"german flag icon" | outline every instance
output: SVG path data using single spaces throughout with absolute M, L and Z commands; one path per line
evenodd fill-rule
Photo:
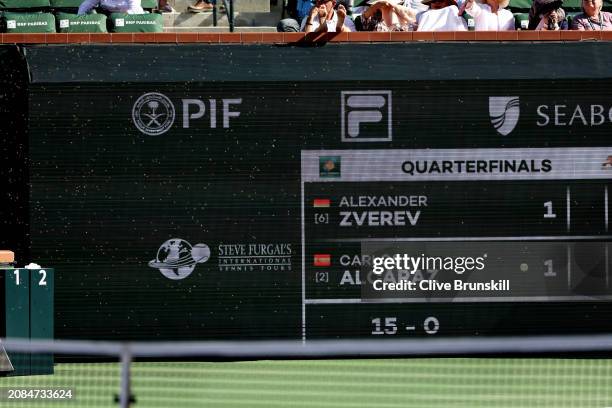
M 331 255 L 329 254 L 315 254 L 314 257 L 314 266 L 319 267 L 327 267 L 331 265 Z
M 320 199 L 314 199 L 313 202 L 313 207 L 316 208 L 329 208 L 331 204 L 331 203 L 330 199 L 322 199 L 318 198 Z

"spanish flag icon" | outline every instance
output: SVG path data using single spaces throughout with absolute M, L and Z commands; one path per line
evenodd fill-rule
M 331 204 L 331 203 L 330 199 L 324 199 L 318 198 L 320 199 L 314 199 L 313 202 L 313 207 L 316 208 L 329 208 Z
M 327 267 L 331 265 L 331 255 L 329 254 L 315 254 L 314 257 L 314 266 L 319 267 Z

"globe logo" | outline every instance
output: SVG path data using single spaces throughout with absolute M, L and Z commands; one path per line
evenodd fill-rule
M 160 135 L 167 132 L 171 127 L 175 120 L 175 109 L 170 99 L 160 93 L 147 93 L 138 98 L 133 107 L 132 114 L 133 121 L 138 130 L 147 135 L 154 136 Z
M 158 250 L 156 258 L 147 264 L 151 267 L 157 269 L 167 278 L 173 280 L 180 280 L 186 278 L 194 271 L 196 264 L 201 263 L 205 263 L 210 257 L 210 249 L 206 244 L 200 243 L 193 246 L 188 242 L 180 238 L 173 238 L 163 243 Z

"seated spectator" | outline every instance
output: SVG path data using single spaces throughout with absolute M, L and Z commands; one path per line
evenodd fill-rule
M 312 9 L 313 6 L 315 6 L 315 1 L 313 0 L 297 0 L 296 5 L 296 12 L 297 18 L 296 16 L 297 21 L 301 22 L 303 19 L 307 17 Z
M 380 31 L 384 32 L 393 31 L 414 31 L 416 27 L 416 11 L 399 4 L 396 0 L 374 0 L 369 2 L 370 6 L 361 15 L 361 19 L 364 31 Z
M 534 1 L 529 12 L 529 30 L 548 30 L 550 31 L 565 30 L 569 29 L 564 10 L 561 7 L 563 0 L 534 0 Z
M 289 4 L 293 4 L 295 7 L 289 7 L 289 14 L 291 18 L 282 19 L 277 26 L 277 31 L 282 32 L 300 32 L 300 23 L 297 22 L 301 21 L 308 16 L 314 5 L 313 0 L 298 0 L 296 1 L 290 1 Z
M 480 0 L 475 2 L 474 0 L 466 0 L 459 12 L 462 16 L 464 8 L 474 19 L 475 23 L 475 30 L 480 31 L 498 31 L 515 30 L 515 21 L 514 16 L 511 11 L 504 9 L 509 5 L 509 0 Z
M 564 30 L 568 30 L 568 24 L 566 19 L 564 10 L 560 8 L 558 9 L 552 10 L 545 14 L 541 16 L 540 22 L 538 24 L 535 29 L 536 31 L 543 30 L 553 31 Z
M 575 17 L 572 21 L 572 30 L 603 30 L 608 31 L 612 30 L 612 13 L 603 11 L 602 12 L 603 0 L 582 0 L 581 5 L 583 12 Z
M 417 31 L 467 31 L 467 24 L 464 18 L 459 15 L 459 10 L 455 0 L 422 0 L 423 4 L 429 5 L 429 9 L 420 15 L 418 22 L 418 27 Z
M 276 29 L 283 32 L 300 31 L 308 33 L 313 32 L 349 32 L 356 31 L 353 21 L 347 16 L 347 12 L 345 6 L 341 4 L 338 5 L 337 10 L 335 10 L 336 0 L 317 0 L 315 5 L 312 6 L 307 16 L 303 18 L 298 31 L 297 28 L 297 21 L 290 19 L 281 20 Z
M 353 21 L 347 17 L 347 12 L 345 6 L 340 4 L 335 11 L 336 0 L 317 0 L 316 5 L 312 7 L 309 15 L 302 20 L 300 30 L 307 33 L 314 32 L 349 32 L 356 31 Z
M 89 13 L 96 7 L 100 7 L 110 12 L 116 12 L 132 14 L 143 14 L 145 13 L 141 5 L 141 0 L 85 0 L 80 6 L 78 12 L 79 15 L 83 15 Z

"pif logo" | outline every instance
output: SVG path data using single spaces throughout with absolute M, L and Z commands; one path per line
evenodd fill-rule
M 132 118 L 135 126 L 144 134 L 154 136 L 163 134 L 168 131 L 173 124 L 175 119 L 175 108 L 169 98 L 162 94 L 158 93 L 147 93 L 138 98 L 133 107 L 132 114 Z
M 230 120 L 241 117 L 241 112 L 231 109 L 242 102 L 242 98 L 224 98 L 219 100 L 215 98 L 204 99 L 192 98 L 183 98 L 177 108 L 183 112 L 179 111 L 178 116 L 182 118 L 182 129 L 188 129 L 200 119 L 205 119 L 210 129 L 222 128 L 228 130 L 231 126 Z M 140 96 L 133 105 L 132 112 L 132 119 L 136 128 L 144 134 L 152 136 L 162 135 L 170 130 L 174 124 L 176 115 L 174 103 L 165 95 L 155 92 L 151 92 Z
M 343 142 L 369 142 L 392 141 L 392 96 L 390 90 L 374 91 L 368 90 L 366 91 L 341 91 L 341 136 Z

